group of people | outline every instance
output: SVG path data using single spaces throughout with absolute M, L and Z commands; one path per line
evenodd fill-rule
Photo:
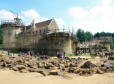
M 64 52 L 57 52 L 57 56 L 58 58 L 62 58 L 65 57 L 66 53 Z
M 24 54 L 31 56 L 37 56 L 35 55 L 39 56 L 40 55 L 39 52 L 29 51 L 26 52 L 26 53 L 22 51 L 20 51 L 19 55 L 21 56 L 22 55 L 26 55 Z
M 36 51 L 38 52 L 36 52 L 32 50 L 28 50 L 30 51 L 20 51 L 18 54 L 18 56 L 22 56 L 26 55 L 31 56 L 39 56 L 42 55 L 40 56 L 44 55 L 42 50 L 42 52 L 40 52 Z M 56 55 L 58 59 L 59 58 L 63 58 L 67 55 L 66 54 L 65 52 L 58 51 Z M 11 53 L 8 49 L 8 56 L 10 56 L 10 52 Z

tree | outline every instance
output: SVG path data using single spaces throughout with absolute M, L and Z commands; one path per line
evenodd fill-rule
M 100 37 L 100 33 L 98 32 L 94 35 L 95 39 L 96 37 Z
M 95 38 L 105 36 L 110 36 L 114 38 L 114 33 L 104 32 L 98 32 L 94 34 L 94 36 Z
M 85 40 L 85 34 L 83 30 L 79 29 L 78 28 L 76 35 L 80 42 L 86 41 Z
M 93 39 L 93 34 L 92 33 L 87 31 L 86 33 L 85 31 L 85 35 L 86 39 L 85 37 L 86 41 L 89 41 Z
M 100 35 L 101 36 L 103 37 L 107 35 L 106 34 L 105 32 L 101 32 Z
M 84 30 L 80 29 L 78 29 L 76 33 L 76 35 L 80 42 L 89 41 L 93 39 L 93 37 L 92 33 L 87 31 L 88 32 L 84 32 Z

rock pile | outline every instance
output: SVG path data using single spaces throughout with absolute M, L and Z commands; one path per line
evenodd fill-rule
M 107 64 L 102 64 L 100 67 L 101 70 L 106 73 L 107 72 L 114 72 L 114 63 L 108 63 L 110 64 L 105 65 Z
M 114 60 L 114 57 L 110 57 L 107 59 L 111 60 Z
M 70 69 L 69 68 L 69 72 L 70 72 L 81 75 L 90 75 L 98 73 L 98 74 L 102 74 L 105 73 L 101 70 L 100 70 L 98 66 L 94 64 L 90 61 L 86 61 L 82 66 Z
M 82 68 L 91 68 L 98 67 L 90 61 L 88 61 L 84 63 L 81 67 Z
M 98 73 L 96 74 L 102 74 L 106 72 L 114 72 L 114 64 L 111 63 L 107 65 L 103 65 L 103 64 L 99 66 L 95 64 L 94 64 L 90 61 L 87 60 L 89 59 L 76 58 L 78 59 L 74 58 L 68 58 L 70 57 L 63 58 L 57 59 L 59 58 L 52 58 L 44 56 L 40 57 L 36 57 L 24 56 L 11 57 L 0 55 L 0 68 L 3 69 L 7 68 L 11 70 L 18 71 L 22 73 L 32 72 L 36 72 L 42 74 L 43 76 L 50 75 L 59 75 L 61 76 L 65 74 L 66 73 L 73 73 L 81 75 L 90 75 Z

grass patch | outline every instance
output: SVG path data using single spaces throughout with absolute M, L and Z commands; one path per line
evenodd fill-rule
M 10 53 L 15 53 L 16 54 L 20 52 L 19 50 L 11 50 Z
M 89 54 L 81 54 L 78 56 L 87 56 L 87 57 L 91 55 Z
M 90 57 L 90 56 L 89 52 L 88 54 L 83 54 L 75 55 L 77 54 L 72 54 L 72 56 L 74 56 L 78 57 L 79 55 L 79 57 L 83 56 L 81 57 L 85 56 Z

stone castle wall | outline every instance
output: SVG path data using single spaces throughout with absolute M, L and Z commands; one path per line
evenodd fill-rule
M 76 47 L 77 43 L 74 43 L 74 39 L 73 41 L 72 36 L 68 35 L 69 36 L 62 35 L 64 36 L 51 36 L 47 37 L 47 42 L 48 48 L 47 46 L 48 54 L 51 55 L 51 54 L 55 56 L 56 54 L 57 56 L 57 52 L 61 52 L 64 53 L 65 51 L 66 55 L 70 56 L 68 55 L 72 55 L 73 52 L 74 54 Z
M 50 31 L 52 32 L 50 33 L 57 33 L 59 30 L 59 28 L 56 23 L 55 20 L 52 20 L 50 24 L 44 28 L 43 28 L 39 30 L 35 31 L 31 28 L 29 30 L 25 30 L 24 27 L 18 27 L 14 26 L 16 27 L 9 26 L 6 28 L 5 26 L 3 29 L 3 48 L 6 49 L 23 49 L 34 50 L 32 49 L 39 51 L 43 50 L 46 54 L 51 55 L 56 55 L 57 53 L 57 51 L 59 51 L 67 53 L 69 55 L 71 55 L 74 51 L 75 48 L 71 36 L 67 35 L 69 36 L 60 36 L 62 35 L 55 37 L 56 36 L 52 37 L 47 37 L 49 33 L 47 32 Z
M 8 49 L 15 48 L 16 46 L 17 39 L 16 38 L 16 33 L 17 35 L 20 31 L 21 33 L 21 28 L 10 27 L 8 28 L 4 28 L 3 31 L 3 48 Z

